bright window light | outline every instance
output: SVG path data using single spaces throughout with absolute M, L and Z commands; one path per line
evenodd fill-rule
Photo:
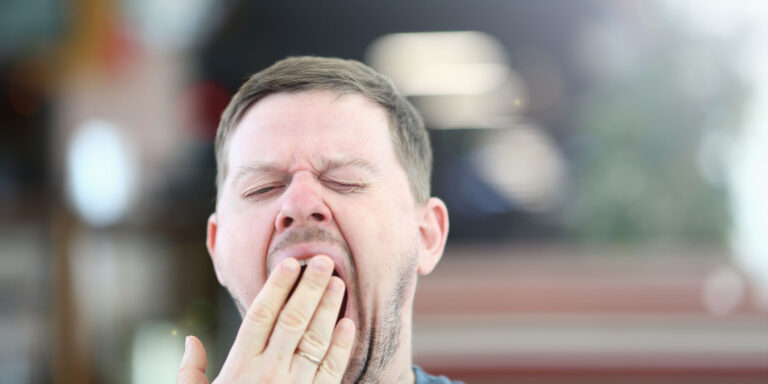
M 402 33 L 386 35 L 373 42 L 369 48 L 367 60 L 374 68 L 390 76 L 404 94 L 413 96 L 432 95 L 472 95 L 486 93 L 503 84 L 510 72 L 503 46 L 491 36 L 482 32 L 463 31 L 455 32 Z
M 114 124 L 101 120 L 91 120 L 84 123 L 71 139 L 67 156 L 67 189 L 70 200 L 75 210 L 88 224 L 98 227 L 108 226 L 117 222 L 123 217 L 128 209 L 136 179 L 136 165 L 125 141 Z

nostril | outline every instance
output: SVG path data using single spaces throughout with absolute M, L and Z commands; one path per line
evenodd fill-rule
M 323 214 L 317 213 L 313 213 L 312 216 L 315 219 L 319 221 L 323 221 L 325 217 L 324 216 Z
M 291 217 L 287 217 L 283 218 L 283 223 L 282 223 L 284 228 L 286 228 L 290 226 L 292 224 L 293 220 Z

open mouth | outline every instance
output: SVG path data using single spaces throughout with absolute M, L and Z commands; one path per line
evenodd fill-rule
M 336 323 L 343 318 L 346 312 L 346 308 L 348 299 L 348 293 L 345 285 L 344 294 L 342 302 L 337 318 Z M 293 294 L 303 276 L 303 275 L 307 268 L 307 259 L 300 261 L 301 265 L 300 273 L 299 277 L 289 293 L 289 298 Z M 333 276 L 340 277 L 339 273 L 334 269 Z

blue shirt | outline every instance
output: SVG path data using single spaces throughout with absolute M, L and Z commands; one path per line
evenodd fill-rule
M 414 365 L 413 368 L 415 376 L 415 384 L 464 384 L 463 382 L 457 381 L 452 381 L 444 376 L 434 376 L 430 375 L 425 372 L 419 367 Z

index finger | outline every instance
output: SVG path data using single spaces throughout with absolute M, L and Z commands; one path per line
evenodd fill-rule
M 286 258 L 275 268 L 263 287 L 249 308 L 240 327 L 232 348 L 232 353 L 246 358 L 259 356 L 264 350 L 278 315 L 288 297 L 299 274 L 299 262 L 292 258 Z

